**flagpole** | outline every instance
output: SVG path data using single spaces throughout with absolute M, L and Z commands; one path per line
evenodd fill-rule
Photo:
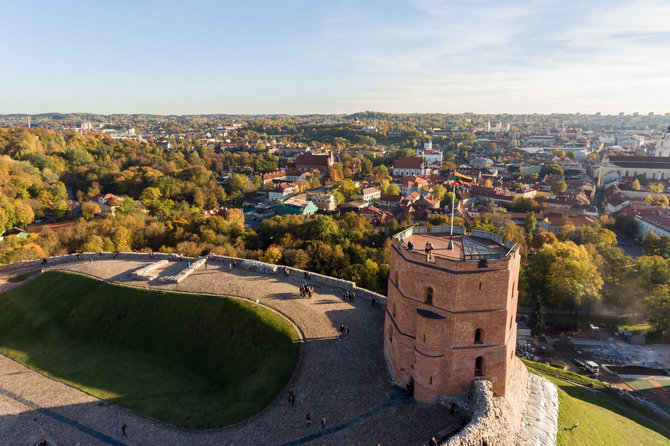
M 453 221 L 454 217 L 455 197 L 455 181 L 454 179 L 453 186 L 452 207 L 451 218 L 450 237 L 449 242 L 448 249 L 453 249 L 452 236 L 453 238 Z

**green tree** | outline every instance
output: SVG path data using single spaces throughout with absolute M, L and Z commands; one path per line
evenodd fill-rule
M 551 186 L 551 191 L 554 195 L 558 195 L 564 193 L 567 189 L 567 185 L 565 181 L 564 180 L 560 180 L 556 182 Z
M 635 191 L 639 191 L 641 186 L 640 187 L 640 182 L 636 177 L 633 182 L 631 184 L 631 188 Z
M 526 216 L 524 220 L 524 226 L 525 230 L 528 234 L 532 233 L 535 229 L 537 222 L 537 220 L 534 213 L 531 212 L 531 213 Z
M 670 330 L 670 289 L 667 284 L 656 287 L 650 296 L 646 299 L 645 304 L 650 317 L 651 324 L 658 330 L 662 332 L 665 337 Z

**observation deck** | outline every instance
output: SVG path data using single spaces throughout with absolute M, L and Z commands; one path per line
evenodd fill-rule
M 399 248 L 409 251 L 409 242 L 413 247 L 411 252 L 425 255 L 425 247 L 428 242 L 433 246 L 430 257 L 425 260 L 429 262 L 435 258 L 440 258 L 455 261 L 473 261 L 509 259 L 518 248 L 516 244 L 504 240 L 498 235 L 483 231 L 474 230 L 467 234 L 464 228 L 454 227 L 452 237 L 449 226 L 435 226 L 430 228 L 422 226 L 413 226 L 393 236 L 393 243 Z

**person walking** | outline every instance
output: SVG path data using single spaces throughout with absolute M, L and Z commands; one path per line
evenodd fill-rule
M 309 428 L 311 424 L 311 417 L 310 413 L 307 413 L 305 419 L 306 417 L 306 428 Z
M 322 430 L 325 430 L 326 424 L 326 420 L 325 416 L 322 416 L 321 421 L 321 426 Z
M 290 389 L 289 392 L 289 403 L 290 403 L 293 408 L 295 404 L 295 397 L 294 393 L 292 389 Z
M 121 427 L 122 435 L 123 437 L 127 437 L 128 436 L 126 432 L 127 426 L 128 425 L 124 423 Z

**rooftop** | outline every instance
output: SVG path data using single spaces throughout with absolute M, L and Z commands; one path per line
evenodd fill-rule
M 470 234 L 464 234 L 463 228 L 454 228 L 454 234 L 450 237 L 449 227 L 443 226 L 431 227 L 431 232 L 425 232 L 429 228 L 421 227 L 413 227 L 398 234 L 394 238 L 403 248 L 407 249 L 408 243 L 412 243 L 414 252 L 424 253 L 426 244 L 430 243 L 433 247 L 432 256 L 462 261 L 469 260 L 500 259 L 508 258 L 509 252 L 516 248 L 515 244 L 501 240 L 496 234 L 480 231 L 474 231 Z M 451 238 L 453 248 L 449 248 Z

